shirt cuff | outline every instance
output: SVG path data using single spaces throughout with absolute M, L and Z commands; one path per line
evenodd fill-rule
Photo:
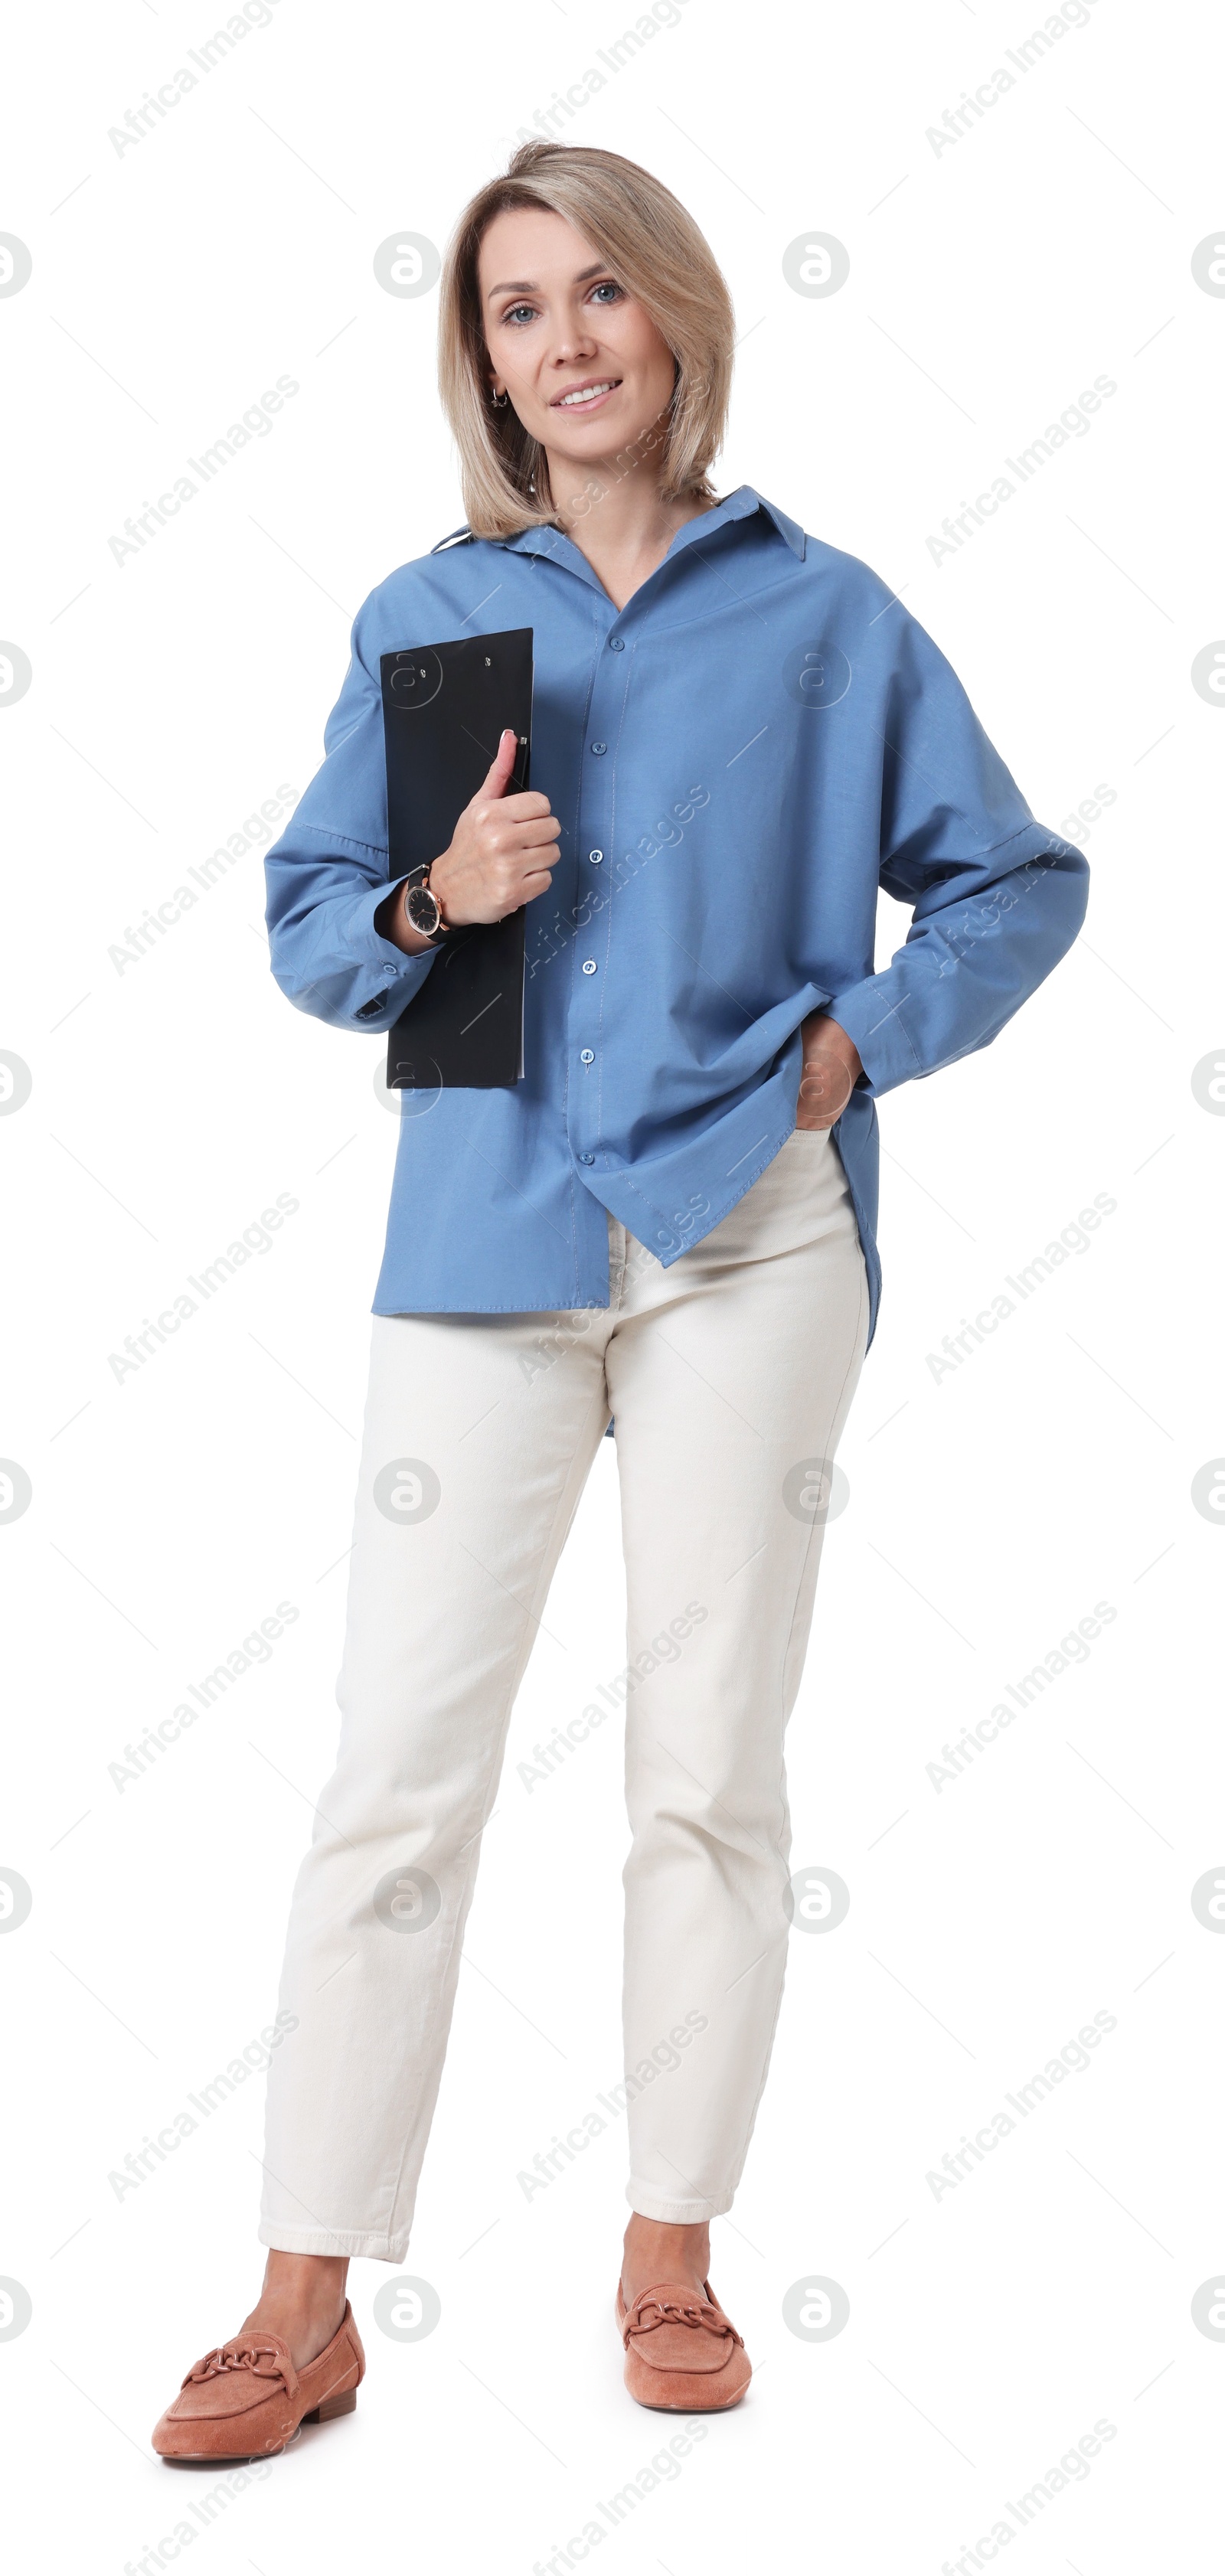
M 825 1014 L 837 1022 L 856 1045 L 867 1080 L 856 1085 L 874 1097 L 924 1073 L 925 1068 L 903 1026 L 900 1001 L 889 996 L 889 976 L 870 977 L 828 1003 Z
M 385 884 L 365 890 L 339 925 L 339 936 L 355 967 L 366 970 L 361 977 L 362 1001 L 353 1014 L 365 1026 L 377 1029 L 391 1025 L 419 991 L 438 951 L 431 949 L 410 955 L 375 929 L 375 915 L 393 889 Z

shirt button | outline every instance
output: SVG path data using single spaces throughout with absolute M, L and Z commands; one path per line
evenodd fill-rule
M 616 651 L 625 650 L 624 639 L 619 637 L 613 637 L 609 639 L 609 649 Z
M 596 849 L 589 852 L 589 863 L 594 864 L 601 864 L 604 854 L 601 849 Z
M 593 1153 L 589 1152 L 583 1152 L 579 1154 L 578 1159 L 583 1165 L 590 1165 L 594 1163 L 595 1158 Z
M 597 970 L 596 961 L 592 959 L 583 961 L 582 970 L 585 975 L 593 975 Z
M 593 742 L 590 747 L 594 756 L 601 756 L 606 752 L 607 746 L 604 742 Z
M 583 1049 L 580 1054 L 580 1060 L 585 1065 L 589 1065 L 594 1062 L 594 1052 L 589 1049 Z

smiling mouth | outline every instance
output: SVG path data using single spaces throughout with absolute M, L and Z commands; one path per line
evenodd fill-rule
M 574 410 L 588 406 L 617 388 L 621 380 L 611 379 L 572 389 L 562 396 L 555 398 L 551 406 L 555 408 L 566 408 Z

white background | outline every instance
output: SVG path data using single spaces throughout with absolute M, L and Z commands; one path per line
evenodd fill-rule
M 1225 1859 L 1216 1687 L 1203 1618 L 1225 1542 L 1190 1493 L 1225 1434 L 1214 1366 L 1221 1255 L 1211 1216 L 1225 1128 L 1192 1094 L 1192 1068 L 1222 1048 L 1215 787 L 1224 716 L 1191 686 L 1192 659 L 1225 630 L 1217 501 L 1224 304 L 1194 282 L 1192 252 L 1219 222 L 1219 58 L 1207 14 L 1101 0 L 953 146 L 926 133 L 1044 20 L 1012 0 L 885 0 L 856 11 L 691 1 L 558 132 L 640 158 L 692 208 L 730 279 L 743 343 L 721 491 L 746 480 L 885 576 L 946 651 L 1040 820 L 1065 833 L 1100 781 L 1115 797 L 1083 836 L 1094 879 L 1085 938 L 992 1049 L 882 1103 L 884 1308 L 841 1456 L 852 1500 L 828 1531 L 811 1655 L 789 1739 L 796 1857 L 847 1879 L 851 1913 L 827 1938 L 795 1935 L 773 2072 L 736 2210 L 717 2225 L 713 2278 L 758 2367 L 753 2391 L 592 2555 L 673 2576 L 756 2562 L 937 2574 L 1102 2418 L 1114 2437 L 1016 2536 L 1019 2565 L 1095 2576 L 1205 2559 L 1217 2524 L 1223 2345 L 1195 2329 L 1190 2301 L 1222 2257 L 1218 1990 L 1225 1948 L 1190 1910 L 1192 1885 Z M 3 302 L 10 533 L 0 630 L 30 658 L 32 686 L 0 711 L 11 815 L 1 1043 L 32 1070 L 28 1105 L 2 1120 L 9 1297 L 1 1447 L 32 1479 L 31 1507 L 1 1530 L 12 1648 L 3 1863 L 32 1885 L 31 1917 L 0 1944 L 9 2035 L 2 2273 L 29 2291 L 33 2322 L 0 2348 L 0 2404 L 14 2458 L 5 2513 L 22 2564 L 120 2574 L 213 2489 L 154 2461 L 147 2432 L 194 2356 L 235 2328 L 255 2293 L 259 2077 L 120 2201 L 107 2178 L 271 2018 L 289 1888 L 331 1757 L 357 1436 L 395 1132 L 374 1083 L 383 1047 L 294 1014 L 268 976 L 258 848 L 122 974 L 107 951 L 285 783 L 307 784 L 362 597 L 464 516 L 433 380 L 436 297 L 392 298 L 371 263 L 396 226 L 437 242 L 528 121 L 635 22 L 600 0 L 444 11 L 286 0 L 136 146 L 118 153 L 107 133 L 225 20 L 186 0 L 21 14 L 6 37 L 10 130 L 0 224 L 30 245 L 31 281 Z M 529 2205 L 515 2177 L 619 2075 L 621 1779 L 615 1723 L 529 1796 L 515 1766 L 625 1661 L 613 1443 L 602 1448 L 514 1719 L 408 2269 L 437 2288 L 442 2322 L 417 2345 L 389 2341 L 370 2313 L 385 2267 L 355 2263 L 351 2291 L 371 2364 L 354 2418 L 310 2432 L 181 2551 L 196 2566 L 283 2576 L 355 2562 L 532 2570 L 647 2464 L 670 2430 L 625 2396 L 610 2313 L 625 2205 L 618 2129 Z M 107 1767 L 284 1599 L 300 1614 L 269 1660 L 122 1792 Z M 122 1384 L 107 1359 L 282 1191 L 301 1203 L 274 1243 Z M 122 565 L 106 542 L 284 372 L 301 388 L 262 437 Z M 1101 1600 L 1117 1612 L 1087 1657 L 939 1791 L 926 1766 Z M 984 2165 L 937 2201 L 925 2177 L 1099 2010 L 1118 2026 Z M 1101 373 L 1118 391 L 951 560 L 925 541 Z M 1098 1232 L 950 1376 L 926 1360 L 1101 1192 L 1118 1203 Z M 782 253 L 808 227 L 847 244 L 850 280 L 826 301 L 787 286 Z M 789 2332 L 781 2302 L 808 2269 L 845 2287 L 850 2323 L 825 2344 Z M 882 954 L 906 924 L 882 902 Z

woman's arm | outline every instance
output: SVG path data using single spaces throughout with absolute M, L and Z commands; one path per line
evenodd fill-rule
M 324 732 L 325 760 L 303 796 L 285 833 L 266 855 L 267 919 L 273 977 L 294 1005 L 333 1025 L 385 1032 L 403 1012 L 424 981 L 437 951 L 404 920 L 401 883 L 389 889 L 386 781 L 381 688 L 361 648 L 365 608 L 354 623 L 350 669 Z M 539 792 L 505 795 L 516 739 L 506 734 L 483 786 L 461 816 L 451 846 L 431 866 L 431 883 L 449 925 L 495 920 L 547 889 L 559 825 Z
M 833 997 L 828 1013 L 858 1050 L 869 1090 L 877 1095 L 988 1044 L 1058 962 L 1077 936 L 1086 909 L 1088 869 L 1080 850 L 1039 824 L 976 716 L 956 674 L 916 620 L 903 619 L 881 716 L 881 885 L 914 913 L 907 940 L 886 968 Z
M 379 924 L 388 895 L 388 837 L 381 690 L 361 651 L 364 609 L 354 623 L 350 667 L 324 732 L 325 758 L 280 839 L 266 854 L 267 920 L 273 977 L 295 1006 L 336 1026 L 385 1031 L 404 1010 L 430 970 L 434 951 L 413 955 L 387 937 Z

